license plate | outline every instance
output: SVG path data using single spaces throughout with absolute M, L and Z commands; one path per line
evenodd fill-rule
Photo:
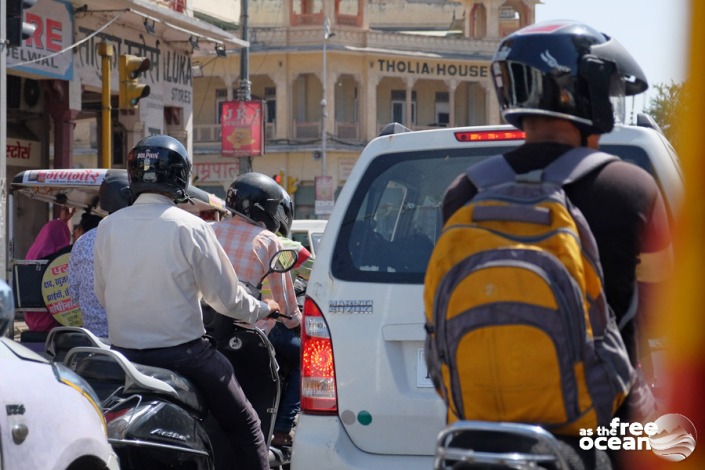
M 416 383 L 417 387 L 422 388 L 432 388 L 433 384 L 429 375 L 427 365 L 424 356 L 424 348 L 418 349 L 417 364 L 417 378 Z

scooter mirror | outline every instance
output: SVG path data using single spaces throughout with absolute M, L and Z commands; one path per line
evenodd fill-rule
M 295 265 L 298 258 L 298 254 L 296 250 L 290 249 L 286 249 L 280 251 L 275 254 L 270 263 L 270 271 L 275 272 L 282 273 L 291 270 Z
M 275 254 L 270 261 L 269 270 L 262 278 L 258 284 L 257 289 L 260 290 L 266 277 L 270 274 L 275 272 L 278 273 L 284 273 L 289 271 L 295 266 L 298 259 L 298 254 L 296 250 L 292 249 L 285 249 L 277 252 Z

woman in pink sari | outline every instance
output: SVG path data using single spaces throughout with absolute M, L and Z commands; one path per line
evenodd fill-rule
M 67 223 L 75 211 L 63 206 L 59 217 L 46 223 L 42 228 L 27 252 L 26 260 L 37 260 L 46 258 L 71 244 L 71 233 Z M 29 311 L 24 313 L 24 319 L 29 330 L 34 331 L 48 331 L 55 327 L 60 325 L 52 316 L 48 311 Z
M 27 252 L 26 259 L 31 260 L 37 260 L 45 258 L 59 250 L 67 246 L 71 243 L 71 234 L 67 223 L 59 219 L 55 219 L 48 222 L 43 226 L 35 240 Z

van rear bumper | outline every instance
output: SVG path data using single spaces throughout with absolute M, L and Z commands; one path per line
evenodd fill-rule
M 306 470 L 314 468 L 358 469 L 367 470 L 377 468 L 407 470 L 427 470 L 433 467 L 433 455 L 422 456 L 375 454 L 365 452 L 356 447 L 349 437 L 337 416 L 308 415 L 301 412 L 299 416 L 294 440 L 291 466 L 291 470 Z

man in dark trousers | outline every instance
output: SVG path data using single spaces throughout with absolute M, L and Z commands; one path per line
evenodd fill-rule
M 505 158 L 517 175 L 542 169 L 572 148 L 580 146 L 595 146 L 595 137 L 613 130 L 616 114 L 623 111 L 624 96 L 642 93 L 648 86 L 641 68 L 618 42 L 586 25 L 569 21 L 556 21 L 528 26 L 505 38 L 500 45 L 491 66 L 491 73 L 503 118 L 526 133 L 525 144 L 505 154 Z M 616 161 L 607 164 L 575 182 L 565 186 L 567 197 L 583 213 L 596 239 L 604 274 L 606 298 L 615 314 L 632 362 L 638 372 L 638 378 L 624 404 L 618 412 L 623 421 L 645 422 L 658 416 L 651 390 L 639 369 L 639 329 L 643 320 L 643 304 L 633 303 L 637 292 L 640 299 L 647 298 L 650 285 L 663 279 L 671 266 L 671 248 L 667 214 L 657 183 L 646 171 L 631 163 Z M 442 208 L 444 222 L 477 193 L 477 189 L 464 174 L 458 176 L 446 191 Z M 633 317 L 635 305 L 642 309 Z

